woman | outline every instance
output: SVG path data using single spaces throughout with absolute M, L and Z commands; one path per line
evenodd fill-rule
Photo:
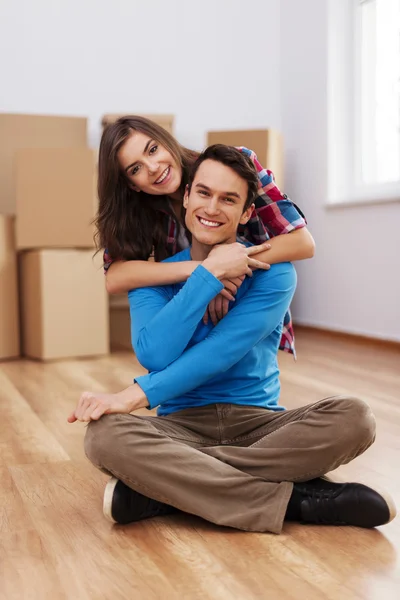
M 123 293 L 135 288 L 180 282 L 186 280 L 197 266 L 196 262 L 159 263 L 164 259 L 187 247 L 190 242 L 184 226 L 183 196 L 190 169 L 198 154 L 182 146 L 163 128 L 143 117 L 126 116 L 105 128 L 100 145 L 98 190 L 99 208 L 96 220 L 98 248 L 105 248 L 104 261 L 106 272 L 106 286 L 109 294 Z M 274 183 L 272 174 L 262 168 L 253 152 L 244 148 L 239 148 L 251 157 L 259 174 L 260 188 L 255 210 L 248 224 L 238 232 L 239 236 L 255 244 L 269 243 L 268 250 L 262 245 L 260 253 L 249 259 L 249 266 L 257 268 L 260 262 L 272 263 L 304 259 L 313 256 L 314 242 L 305 225 L 305 220 L 287 197 L 282 195 Z M 241 281 L 226 282 L 225 300 L 219 295 L 208 308 L 214 324 L 227 313 L 228 303 Z M 293 332 L 289 312 L 285 320 L 280 349 L 294 354 Z M 147 261 L 154 252 L 154 261 Z

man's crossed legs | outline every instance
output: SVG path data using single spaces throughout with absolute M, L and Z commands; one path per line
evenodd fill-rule
M 188 409 L 162 417 L 145 417 L 128 414 L 105 415 L 100 420 L 89 422 L 85 442 L 85 452 L 95 466 L 115 476 L 105 493 L 104 513 L 118 523 L 126 523 L 158 514 L 172 512 L 172 507 L 201 517 L 216 524 L 251 531 L 280 533 L 285 519 L 312 523 L 345 524 L 367 527 L 382 525 L 394 518 L 396 511 L 391 499 L 361 484 L 336 484 L 319 478 L 363 453 L 375 440 L 375 420 L 368 405 L 353 397 L 332 397 L 299 409 L 277 412 L 249 406 L 218 404 Z

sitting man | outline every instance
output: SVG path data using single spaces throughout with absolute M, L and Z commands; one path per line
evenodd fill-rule
M 200 263 L 186 283 L 133 290 L 129 293 L 133 345 L 138 359 L 149 371 L 124 391 L 114 394 L 84 393 L 69 421 L 90 421 L 85 438 L 86 454 L 93 464 L 113 476 L 105 488 L 104 514 L 116 523 L 126 523 L 178 510 L 197 515 L 214 523 L 249 531 L 280 533 L 285 520 L 313 523 L 375 527 L 389 522 L 396 514 L 391 499 L 366 486 L 355 483 L 338 484 L 320 477 L 364 452 L 375 440 L 375 420 L 368 405 L 353 397 L 333 397 L 293 410 L 285 410 L 279 403 L 280 386 L 277 355 L 283 319 L 295 291 L 296 275 L 291 263 L 273 264 L 269 270 L 251 270 L 248 263 L 253 249 L 236 242 L 237 227 L 250 219 L 257 190 L 257 177 L 252 164 L 236 149 L 221 145 L 208 147 L 197 160 L 185 195 L 186 225 L 192 235 L 192 246 L 169 259 L 175 261 L 195 260 Z M 215 326 L 202 318 L 209 303 L 222 289 L 221 279 L 239 278 L 243 281 L 226 317 Z M 159 416 L 138 416 L 129 414 L 140 407 L 157 407 Z

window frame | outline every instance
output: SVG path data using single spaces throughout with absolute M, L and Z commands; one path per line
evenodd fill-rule
M 400 178 L 395 181 L 383 183 L 363 183 L 361 173 L 362 158 L 361 113 L 361 5 L 376 0 L 328 0 L 328 88 L 327 93 L 328 107 L 328 207 L 375 203 L 400 202 Z

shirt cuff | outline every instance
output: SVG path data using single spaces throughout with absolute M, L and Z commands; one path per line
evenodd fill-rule
M 201 277 L 206 283 L 212 287 L 216 294 L 221 292 L 224 287 L 220 280 L 214 276 L 211 272 L 201 265 L 200 265 L 193 271 L 192 276 L 195 275 Z
M 134 383 L 137 383 L 141 388 L 145 394 L 149 403 L 148 409 L 151 410 L 157 407 L 160 403 L 157 398 L 157 394 L 151 384 L 151 373 L 134 378 Z

